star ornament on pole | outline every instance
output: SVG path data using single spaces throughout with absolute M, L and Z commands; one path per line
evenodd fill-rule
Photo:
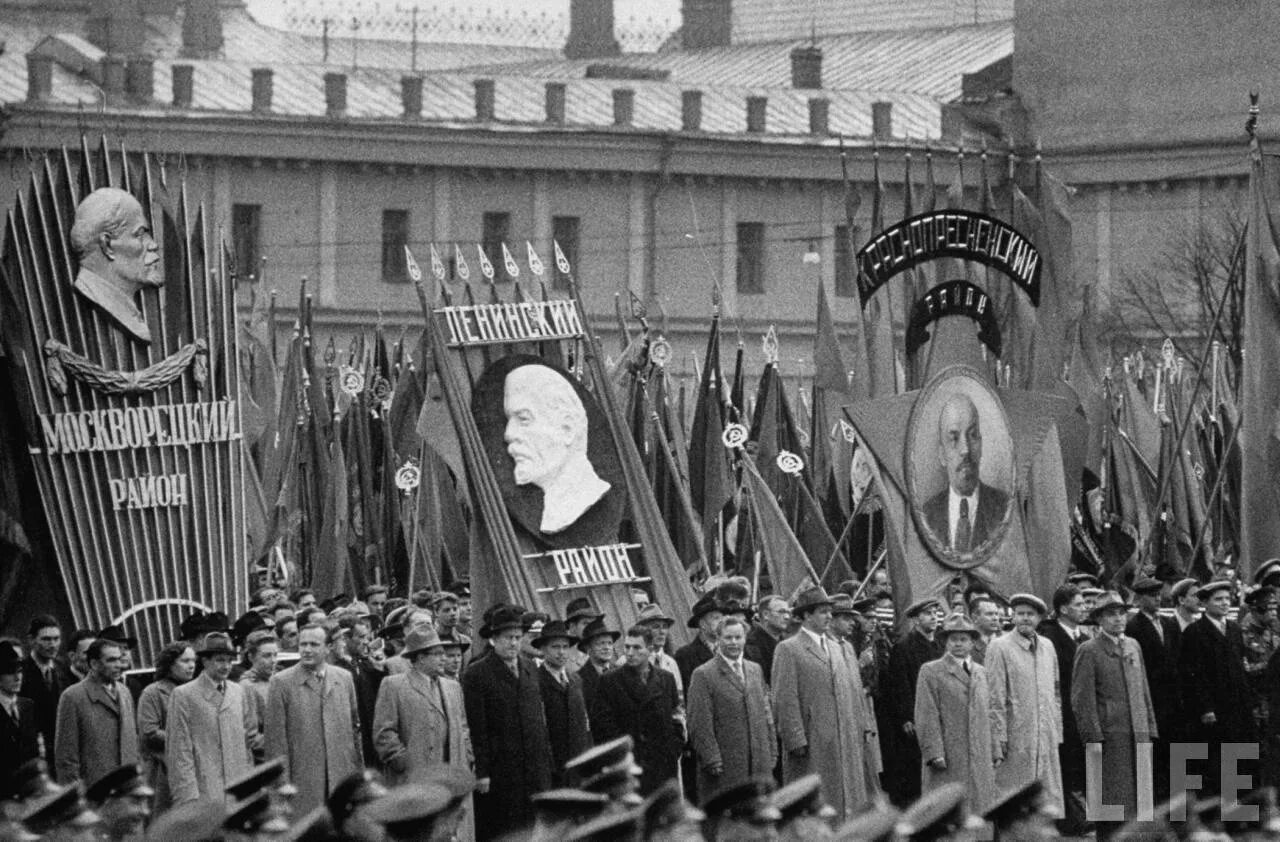
M 571 271 L 571 266 L 558 241 L 553 241 L 554 255 L 558 270 L 563 274 L 569 274 Z
M 544 266 L 538 254 L 530 242 L 526 240 L 527 254 L 527 260 L 531 273 L 540 279 L 545 273 Z

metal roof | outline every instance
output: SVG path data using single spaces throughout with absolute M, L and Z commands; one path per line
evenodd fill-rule
M 999 21 L 1013 21 L 1014 0 L 732 0 L 732 40 L 735 44 L 803 38 L 814 32 L 830 35 L 887 30 L 900 30 L 958 26 Z

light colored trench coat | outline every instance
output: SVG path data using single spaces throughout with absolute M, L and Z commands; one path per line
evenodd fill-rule
M 331 664 L 325 666 L 322 687 L 300 663 L 276 674 L 270 679 L 265 734 L 267 760 L 283 756 L 286 761 L 286 774 L 298 789 L 294 808 L 297 815 L 304 815 L 322 804 L 334 786 L 363 767 L 360 726 L 354 682 L 349 671 Z
M 1058 748 L 1062 740 L 1062 719 L 1059 698 L 1057 657 L 1052 641 L 1037 634 L 1034 654 L 1030 642 L 1015 629 L 993 639 L 989 644 L 984 658 L 992 709 L 992 736 L 998 746 L 1008 747 L 1003 762 L 995 771 L 997 794 L 1003 794 L 1038 778 L 1044 786 L 1048 812 L 1059 818 L 1063 816 L 1063 790 Z
M 254 702 L 247 697 L 245 688 L 234 682 L 224 682 L 225 692 L 219 693 L 216 685 L 205 673 L 174 689 L 169 702 L 166 737 L 166 760 L 171 798 L 175 805 L 194 800 L 223 800 L 227 783 L 247 773 L 253 767 L 252 746 L 258 732 L 258 722 Z
M 994 759 L 998 749 L 992 737 L 992 714 L 986 670 L 981 664 L 971 662 L 971 673 L 966 673 L 961 662 L 948 655 L 923 665 L 918 676 L 913 720 L 922 760 L 922 792 L 928 792 L 944 784 L 958 782 L 968 786 L 968 809 L 975 814 L 984 813 L 996 797 Z M 929 765 L 928 761 L 935 758 L 945 761 L 946 769 L 939 770 Z

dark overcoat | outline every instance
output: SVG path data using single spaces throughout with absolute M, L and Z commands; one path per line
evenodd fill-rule
M 747 635 L 744 652 L 744 658 L 760 665 L 766 686 L 771 679 L 773 655 L 779 641 L 759 624 L 755 623 Z
M 674 657 L 679 668 L 681 683 L 687 692 L 692 676 L 693 671 L 710 660 L 714 655 L 713 651 L 703 640 L 700 633 L 689 643 L 679 648 L 675 653 Z
M 553 785 L 558 787 L 570 785 L 562 769 L 566 762 L 592 746 L 592 740 L 581 678 L 578 673 L 566 673 L 568 684 L 563 686 L 544 665 L 537 670 L 553 760 L 552 773 Z
M 136 723 L 133 701 L 127 686 L 122 682 L 116 682 L 114 699 L 107 691 L 102 683 L 91 675 L 66 690 L 59 699 L 55 752 L 57 781 L 68 784 L 79 779 L 88 785 L 122 765 L 139 761 Z
M 1183 718 L 1181 708 L 1181 689 L 1178 672 L 1178 663 L 1182 632 L 1176 620 L 1169 617 L 1157 616 L 1164 637 L 1157 633 L 1153 619 L 1139 611 L 1127 622 L 1125 634 L 1137 643 L 1141 652 L 1148 685 L 1161 738 L 1165 740 L 1176 739 Z
M 1253 721 L 1248 701 L 1249 689 L 1244 668 L 1244 647 L 1239 625 L 1228 620 L 1225 633 L 1220 632 L 1207 616 L 1203 616 L 1183 630 L 1179 664 L 1183 687 L 1185 736 L 1210 743 L 1231 742 L 1247 742 L 1255 739 Z M 1215 725 L 1202 725 L 1201 716 L 1212 711 L 1217 720 Z
M 675 776 L 684 742 L 681 723 L 675 717 L 681 704 L 674 677 L 664 670 L 650 666 L 647 677 L 642 679 L 638 670 L 630 666 L 622 666 L 601 677 L 591 728 L 596 742 L 602 743 L 627 734 L 634 740 L 636 761 L 643 770 L 641 792 L 646 795 Z
M 698 792 L 708 794 L 745 782 L 753 776 L 771 774 L 776 762 L 777 740 L 767 686 L 759 664 L 743 659 L 744 678 L 740 679 L 725 659 L 718 657 L 695 670 L 689 690 L 687 708 L 689 738 L 698 759 Z M 710 775 L 708 769 L 716 763 L 724 767 L 719 775 Z
M 77 682 L 65 658 L 61 656 L 55 658 L 48 683 L 32 655 L 28 654 L 22 663 L 23 682 L 20 696 L 30 699 L 34 704 L 35 715 L 44 743 L 44 756 L 46 761 L 53 767 L 58 702 L 62 693 Z
M 896 803 L 907 803 L 920 797 L 920 769 L 921 759 L 917 738 L 903 731 L 903 725 L 914 717 L 915 694 L 919 671 L 924 664 L 942 656 L 945 648 L 939 639 L 930 640 L 914 628 L 905 633 L 892 647 L 886 673 L 883 680 L 884 694 L 891 726 L 889 740 L 881 740 L 886 788 Z
M 16 700 L 17 722 L 0 711 L 0 780 L 8 781 L 22 764 L 38 756 L 39 750 L 40 721 L 33 703 L 30 699 L 20 697 Z
M 531 796 L 551 787 L 552 755 L 537 673 L 534 667 L 523 659 L 518 659 L 519 678 L 498 656 L 491 655 L 475 660 L 462 675 L 462 687 L 475 761 L 476 779 L 490 779 L 489 793 L 476 795 L 476 838 L 483 840 L 521 829 L 533 818 Z

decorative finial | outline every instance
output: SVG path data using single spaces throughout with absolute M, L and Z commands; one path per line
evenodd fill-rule
M 527 260 L 530 270 L 536 277 L 541 278 L 545 271 L 544 266 L 538 254 L 530 242 L 526 240 L 527 254 Z
M 768 331 L 762 339 L 762 349 L 766 364 L 777 364 L 779 360 L 779 341 L 775 326 L 771 325 Z
M 483 246 L 477 244 L 477 250 L 479 259 L 479 263 L 482 275 L 491 283 L 494 281 L 495 274 L 493 266 L 485 252 Z
M 455 244 L 454 247 L 457 275 L 465 282 L 469 281 L 470 273 L 470 268 L 459 245 Z
M 438 282 L 444 282 L 446 274 L 443 262 L 434 243 L 430 244 L 430 255 L 432 271 L 434 276 Z
M 1245 130 L 1251 139 L 1256 136 L 1256 127 L 1259 114 L 1259 94 L 1256 90 L 1249 93 L 1250 105 Z
M 513 278 L 517 278 L 520 272 L 518 264 L 504 241 L 502 248 L 504 267 L 509 277 Z

